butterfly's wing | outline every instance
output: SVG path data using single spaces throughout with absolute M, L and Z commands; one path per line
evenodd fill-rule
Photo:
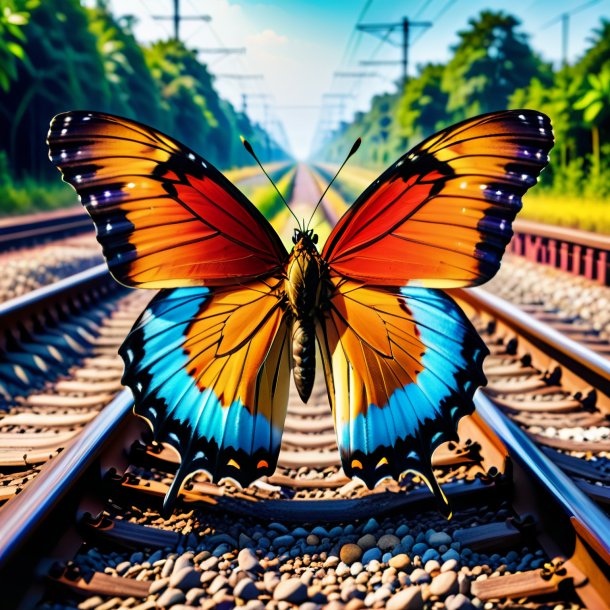
M 421 473 L 439 500 L 446 504 L 446 500 L 434 477 L 431 466 L 431 454 L 438 445 L 449 440 L 457 440 L 456 429 L 459 418 L 473 411 L 472 397 L 477 387 L 485 382 L 481 364 L 488 350 L 471 324 L 453 300 L 440 290 L 407 287 L 400 289 L 372 288 L 350 280 L 334 279 L 335 288 L 330 306 L 316 328 L 333 412 L 338 444 L 344 470 L 348 476 L 361 478 L 371 489 L 384 477 L 398 478 L 408 470 Z
M 290 335 L 277 284 L 279 280 L 272 279 L 247 284 L 237 289 L 225 287 L 210 289 L 203 287 L 162 290 L 149 305 L 136 323 L 120 350 L 126 366 L 123 382 L 133 390 L 136 403 L 135 411 L 150 423 L 157 441 L 171 444 L 181 454 L 181 464 L 166 500 L 166 508 L 171 505 L 185 478 L 195 470 L 206 470 L 215 481 L 230 477 L 243 485 L 275 471 L 287 405 L 290 364 Z
M 503 252 L 512 235 L 511 223 L 521 207 L 521 197 L 536 181 L 538 175 L 548 161 L 548 154 L 554 142 L 549 118 L 529 109 L 486 114 L 457 124 L 434 135 L 402 157 L 385 172 L 361 195 L 340 220 L 327 241 L 322 255 L 333 273 L 375 285 L 447 288 L 480 284 L 491 278 L 498 270 Z
M 211 164 L 171 138 L 149 127 L 130 120 L 102 113 L 76 111 L 57 115 L 52 121 L 48 137 L 50 159 L 61 171 L 65 180 L 77 190 L 83 204 L 93 219 L 110 271 L 117 280 L 125 285 L 147 288 L 173 288 L 189 286 L 214 286 L 240 283 L 280 272 L 287 257 L 286 251 L 275 231 L 250 201 Z

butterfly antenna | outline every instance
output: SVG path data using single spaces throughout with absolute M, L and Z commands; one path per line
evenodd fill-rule
M 314 209 L 310 218 L 307 224 L 307 230 L 309 227 L 309 225 L 315 214 L 324 197 L 347 162 L 356 152 L 360 146 L 362 141 L 360 136 L 354 143 L 347 156 L 328 185 L 322 194 Z
M 289 211 L 292 215 L 300 228 L 300 224 L 298 219 L 288 204 L 276 185 L 267 172 L 258 158 L 253 149 L 250 143 L 242 136 L 240 136 L 242 143 L 247 151 L 254 159 L 277 192 L 280 198 L 286 206 Z

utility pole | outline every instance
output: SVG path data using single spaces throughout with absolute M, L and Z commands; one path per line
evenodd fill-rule
M 181 14 L 180 9 L 180 0 L 173 0 L 173 16 L 157 15 L 153 15 L 153 18 L 157 20 L 172 20 L 174 27 L 174 40 L 179 41 L 180 39 L 180 25 L 181 21 L 188 20 L 192 21 L 196 20 L 209 22 L 212 18 L 208 15 L 186 16 Z
M 578 6 L 572 10 L 563 13 L 544 24 L 541 28 L 541 31 L 561 21 L 562 31 L 562 67 L 565 68 L 568 64 L 569 25 L 570 17 L 593 6 L 602 0 L 591 0 Z
M 357 30 L 372 34 L 381 38 L 383 42 L 388 42 L 394 46 L 399 46 L 389 39 L 393 32 L 398 31 L 402 32 L 402 41 L 401 45 L 402 51 L 402 56 L 401 60 L 389 61 L 379 61 L 369 60 L 360 62 L 361 65 L 377 65 L 402 64 L 402 81 L 406 84 L 408 77 L 408 66 L 409 44 L 411 29 L 417 27 L 423 27 L 427 28 L 432 26 L 432 22 L 416 22 L 410 21 L 408 17 L 404 17 L 400 22 L 381 24 L 357 24 Z

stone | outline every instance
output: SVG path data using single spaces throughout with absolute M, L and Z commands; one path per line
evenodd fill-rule
M 386 606 L 387 610 L 420 610 L 423 606 L 423 601 L 421 588 L 417 586 L 411 586 L 393 595 L 387 602 Z
M 459 561 L 460 557 L 459 552 L 452 548 L 442 554 L 441 558 L 442 558 L 443 562 L 447 562 L 451 560 L 455 561 L 456 563 Z
M 444 532 L 433 532 L 425 536 L 428 544 L 436 548 L 442 545 L 450 546 L 452 539 L 450 535 Z
M 208 592 L 212 595 L 216 594 L 221 590 L 229 587 L 228 579 L 221 575 L 217 575 L 208 588 Z
M 191 588 L 196 587 L 200 584 L 201 573 L 193 567 L 185 567 L 178 571 L 174 570 L 170 578 L 169 583 L 169 587 L 179 589 L 183 591 L 187 591 Z
M 451 571 L 442 573 L 434 577 L 429 587 L 430 594 L 441 597 L 458 592 L 458 580 L 457 573 Z
M 336 568 L 340 561 L 339 557 L 332 555 L 331 555 L 324 561 L 323 566 L 325 568 Z
M 215 570 L 218 565 L 219 561 L 219 557 L 211 556 L 205 560 L 200 563 L 200 567 L 202 571 Z
M 186 599 L 183 591 L 177 589 L 167 588 L 156 601 L 157 606 L 161 608 L 166 608 L 178 604 L 182 603 Z
M 371 533 L 373 533 L 379 530 L 379 525 L 375 518 L 371 517 L 368 521 L 362 530 L 364 534 Z
M 166 577 L 156 580 L 151 583 L 149 590 L 150 594 L 154 594 L 158 593 L 167 587 L 170 578 Z
M 377 561 L 381 560 L 382 555 L 381 551 L 377 548 L 369 548 L 362 556 L 362 560 L 361 560 L 363 564 L 368 564 L 369 562 L 374 560 Z
M 458 570 L 458 563 L 456 559 L 449 559 L 443 563 L 440 569 L 441 572 L 454 571 Z
M 364 551 L 372 548 L 376 546 L 376 538 L 371 534 L 366 534 L 358 539 L 357 543 L 360 548 Z
M 287 601 L 293 603 L 299 604 L 307 599 L 307 587 L 299 578 L 291 578 L 279 582 L 276 587 L 273 593 L 273 599 L 277 601 Z
M 430 582 L 431 578 L 429 574 L 424 570 L 420 568 L 415 568 L 410 575 L 410 580 L 414 583 L 420 584 Z
M 276 548 L 280 548 L 284 547 L 286 548 L 291 547 L 295 544 L 295 539 L 291 534 L 286 534 L 277 537 L 273 540 L 273 544 Z
M 361 562 L 356 562 L 351 565 L 350 571 L 350 575 L 355 576 L 357 575 L 364 570 L 363 565 Z
M 428 548 L 421 557 L 423 563 L 425 564 L 429 561 L 439 559 L 440 555 L 436 549 Z
M 358 545 L 352 543 L 348 543 L 343 545 L 340 550 L 340 560 L 349 565 L 355 562 L 360 560 L 362 556 L 362 548 Z
M 185 597 L 186 595 L 186 601 L 193 604 L 195 603 L 205 595 L 205 590 L 201 588 L 193 588 L 186 592 Z
M 408 567 L 411 563 L 410 557 L 405 554 L 400 554 L 391 558 L 388 563 L 390 566 L 395 568 L 398 570 L 403 570 Z
M 243 606 L 244 610 L 265 610 L 265 605 L 262 601 L 258 600 L 249 600 L 245 606 Z
M 424 566 L 425 571 L 431 574 L 435 572 L 439 572 L 441 567 L 438 561 L 434 559 L 431 559 L 426 562 Z
M 383 551 L 390 551 L 396 547 L 400 542 L 400 538 L 392 534 L 386 534 L 381 536 L 377 542 L 377 547 Z
M 193 567 L 193 553 L 189 552 L 183 554 L 176 558 L 173 568 L 173 573 L 178 572 L 187 567 Z
M 250 548 L 244 548 L 239 552 L 238 557 L 238 564 L 239 568 L 245 571 L 250 572 L 260 572 L 262 569 L 258 559 L 254 553 Z
M 320 541 L 320 537 L 314 534 L 309 534 L 306 539 L 306 541 L 307 545 L 311 546 L 315 546 L 319 545 Z
M 409 533 L 409 529 L 407 525 L 406 524 L 402 524 L 396 529 L 395 534 L 400 538 L 402 538 Z
M 254 582 L 249 578 L 242 578 L 237 584 L 234 589 L 233 594 L 235 597 L 245 601 L 253 600 L 258 598 L 259 592 Z
M 415 543 L 412 547 L 412 551 L 413 555 L 417 555 L 422 556 L 428 549 L 428 545 L 422 542 L 417 542 L 419 543 Z
M 467 597 L 461 593 L 448 597 L 445 603 L 446 610 L 473 610 L 475 607 Z
M 274 522 L 268 525 L 269 529 L 279 532 L 282 534 L 286 534 L 289 531 L 287 527 L 280 523 Z

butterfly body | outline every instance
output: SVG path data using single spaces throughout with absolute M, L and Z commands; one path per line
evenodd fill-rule
M 311 395 L 315 374 L 315 361 L 316 319 L 320 314 L 321 307 L 328 301 L 328 280 L 325 280 L 325 266 L 316 246 L 317 236 L 310 231 L 303 232 L 296 230 L 293 240 L 294 246 L 287 266 L 286 281 L 286 291 L 292 322 L 292 335 L 293 377 L 301 399 L 306 403 Z
M 547 163 L 553 139 L 549 118 L 534 110 L 509 110 L 482 115 L 441 130 L 402 156 L 360 195 L 337 223 L 319 253 L 314 232 L 301 226 L 295 233 L 290 255 L 272 226 L 242 192 L 207 161 L 168 136 L 145 125 L 114 115 L 83 111 L 65 113 L 53 118 L 48 138 L 50 158 L 76 190 L 92 218 L 112 275 L 127 287 L 161 289 L 140 316 L 119 351 L 126 365 L 123 381 L 134 393 L 134 412 L 149 422 L 156 441 L 174 446 L 182 460 L 164 503 L 169 508 L 189 474 L 204 469 L 215 482 L 229 478 L 244 486 L 275 471 L 288 402 L 290 371 L 303 401 L 311 395 L 316 366 L 316 344 L 324 372 L 343 471 L 373 487 L 384 478 L 400 479 L 409 471 L 420 473 L 442 505 L 447 503 L 432 470 L 432 452 L 443 443 L 457 440 L 457 422 L 473 412 L 473 394 L 486 380 L 481 366 L 488 351 L 467 317 L 443 289 L 480 285 L 497 273 L 522 198 Z

